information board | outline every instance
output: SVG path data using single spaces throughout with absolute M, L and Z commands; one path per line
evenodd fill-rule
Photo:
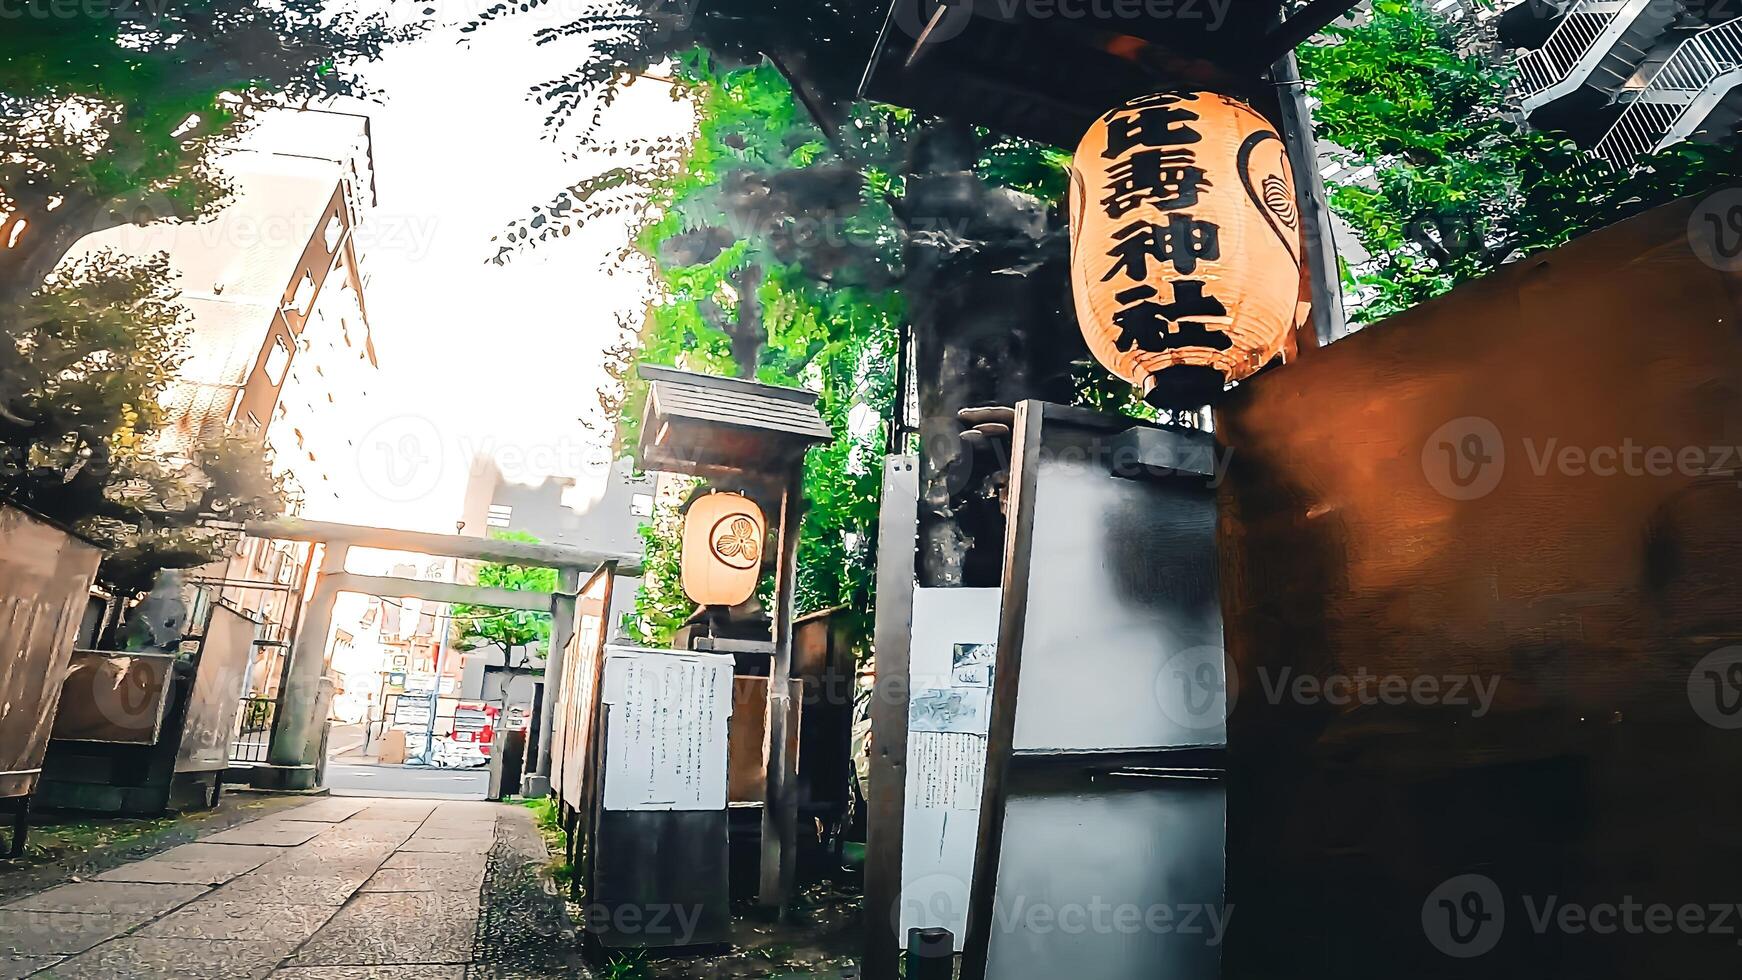
M 606 768 L 603 806 L 607 810 L 724 810 L 727 804 L 728 721 L 732 710 L 733 658 L 722 655 L 612 647 L 607 649 L 602 695 L 606 711 Z

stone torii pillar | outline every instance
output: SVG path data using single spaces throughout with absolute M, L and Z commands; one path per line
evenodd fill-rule
M 284 672 L 266 765 L 257 769 L 257 785 L 288 789 L 314 788 L 318 777 L 324 718 L 320 716 L 320 686 L 326 672 L 326 652 L 337 595 L 347 592 L 543 612 L 553 615 L 553 648 L 548 659 L 538 770 L 533 776 L 548 786 L 551 761 L 549 742 L 554 707 L 559 703 L 562 653 L 576 626 L 576 593 L 583 574 L 608 566 L 627 574 L 640 574 L 642 556 L 599 552 L 569 546 L 397 530 L 293 519 L 249 523 L 244 529 L 249 535 L 265 539 L 309 541 L 325 546 L 315 585 L 302 615 Z M 559 572 L 559 591 L 546 593 L 348 573 L 345 562 L 352 547 L 553 568 Z

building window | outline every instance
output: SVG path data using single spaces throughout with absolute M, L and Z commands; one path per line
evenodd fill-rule
M 637 493 L 632 496 L 631 503 L 631 514 L 639 517 L 651 517 L 653 513 L 654 499 L 653 495 Z
M 307 315 L 317 286 L 312 276 L 305 271 L 298 282 L 292 301 L 292 306 L 299 314 Z
M 265 372 L 271 384 L 275 386 L 282 384 L 291 359 L 291 352 L 282 337 L 274 337 L 272 348 L 268 351 L 264 367 Z
M 491 504 L 489 508 L 487 520 L 488 526 L 502 528 L 510 527 L 512 516 L 512 506 Z

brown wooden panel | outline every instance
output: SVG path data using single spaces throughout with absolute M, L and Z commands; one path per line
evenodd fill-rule
M 234 736 L 241 693 L 257 629 L 251 620 L 228 607 L 214 606 L 201 645 L 196 676 L 189 696 L 175 768 L 177 772 L 197 772 L 222 770 L 228 767 L 230 742 Z
M 122 654 L 80 650 L 72 653 L 52 731 L 54 740 L 143 745 L 154 745 L 159 738 L 170 693 L 175 657 L 171 654 Z
M 0 795 L 26 795 L 34 791 L 51 731 L 72 646 L 102 554 L 97 548 L 18 508 L 0 502 Z
M 730 803 L 763 803 L 765 799 L 766 777 L 765 749 L 767 713 L 766 707 L 768 683 L 766 677 L 735 676 L 733 686 L 733 709 L 728 731 L 729 755 L 728 799 Z
M 1742 308 L 1737 277 L 1700 262 L 1689 246 L 1694 202 L 1683 201 L 1515 265 L 1242 386 L 1218 413 L 1218 436 L 1228 456 L 1221 501 L 1226 647 L 1238 677 L 1230 720 L 1229 927 L 1225 977 L 1706 976 L 1735 963 L 1734 936 L 1643 931 L 1603 935 L 1532 928 L 1527 902 L 1575 904 L 1731 902 L 1742 854 L 1741 733 L 1730 669 L 1742 656 L 1742 383 Z M 1487 955 L 1455 959 L 1427 937 L 1439 887 L 1464 873 L 1485 876 L 1504 905 L 1504 926 Z M 1343 685 L 1334 702 L 1317 685 L 1368 677 L 1366 697 Z M 1396 678 L 1385 701 L 1379 678 Z

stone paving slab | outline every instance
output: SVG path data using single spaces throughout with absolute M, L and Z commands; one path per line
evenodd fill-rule
M 465 980 L 468 968 L 458 965 L 424 965 L 311 967 L 281 969 L 271 974 L 269 980 Z
M 474 867 L 459 868 L 381 868 L 361 886 L 361 892 L 443 892 L 455 894 L 476 893 L 481 890 L 485 875 L 485 866 L 481 863 Z
M 128 937 L 106 943 L 78 956 L 64 960 L 36 976 L 40 980 L 255 980 L 263 980 L 290 951 L 283 942 L 229 941 Z
M 210 893 L 210 898 L 214 901 L 255 902 L 263 904 L 327 906 L 335 908 L 341 905 L 369 879 L 369 871 L 351 870 L 326 874 L 263 874 L 258 871 L 240 877 Z
M 342 817 L 353 801 L 315 811 L 329 821 L 272 816 L 106 873 L 100 880 L 63 885 L 0 908 L 0 980 L 267 980 L 509 980 L 575 976 L 573 931 L 563 927 L 560 901 L 546 893 L 540 871 L 548 857 L 529 812 L 494 804 L 357 799 L 354 814 Z
M 331 823 L 283 819 L 275 819 L 252 822 L 210 837 L 202 838 L 201 843 L 236 845 L 257 845 L 286 847 L 304 844 L 331 828 Z
M 150 918 L 150 914 L 69 913 L 13 910 L 0 910 L 0 953 L 23 956 L 66 955 L 77 954 L 129 931 Z
M 330 797 L 295 809 L 285 814 L 288 819 L 299 821 L 315 821 L 333 823 L 340 823 L 369 808 L 371 802 L 363 799 Z
M 9 910 L 29 910 L 74 913 L 142 914 L 148 917 L 164 913 L 207 892 L 205 885 L 158 884 L 95 881 L 73 883 L 59 886 L 0 907 Z
M 471 836 L 458 838 L 441 838 L 413 837 L 401 846 L 401 852 L 430 852 L 464 854 L 485 854 L 493 844 L 492 838 Z
M 0 980 L 18 980 L 51 966 L 63 959 L 57 956 L 12 956 L 0 955 Z
M 396 846 L 413 836 L 418 828 L 418 823 L 373 821 L 359 824 L 349 823 L 333 825 L 333 829 L 321 837 L 321 842 L 380 842 Z
M 117 868 L 99 875 L 97 880 L 181 884 L 220 884 L 259 866 L 280 853 L 280 849 L 268 847 L 193 843 L 179 846 L 154 857 Z
M 487 856 L 483 854 L 399 850 L 390 855 L 381 867 L 397 869 L 405 868 L 456 869 L 470 869 L 475 867 L 481 871 L 486 866 Z
M 420 893 L 359 893 L 297 952 L 285 966 L 359 966 L 425 964 L 462 964 L 470 961 L 478 913 L 478 896 L 454 896 Z
M 354 816 L 350 820 L 365 820 L 424 821 L 435 811 L 436 803 L 429 801 L 403 800 L 372 800 L 366 809 Z
M 137 933 L 140 937 L 224 940 L 259 940 L 282 941 L 297 945 L 311 936 L 334 914 L 334 907 L 315 905 L 274 904 L 215 900 L 200 900 L 192 903 L 152 923 Z

